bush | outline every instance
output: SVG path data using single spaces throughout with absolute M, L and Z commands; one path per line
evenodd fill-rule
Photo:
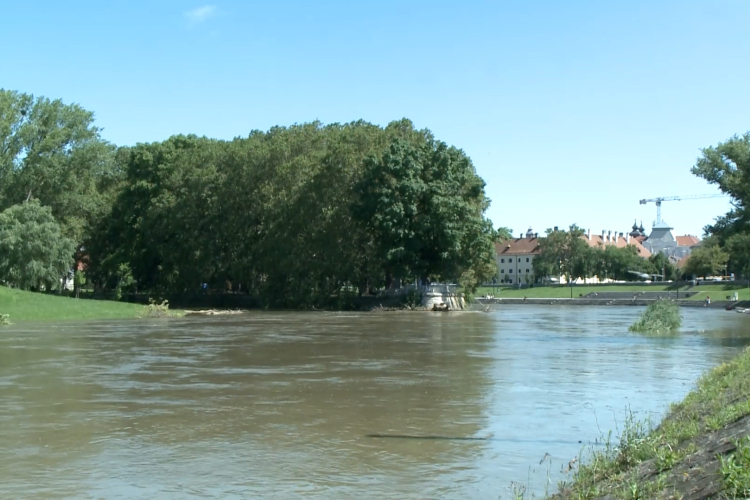
M 168 300 L 165 300 L 160 303 L 158 303 L 152 299 L 148 305 L 146 306 L 147 310 L 147 317 L 157 318 L 166 317 L 170 316 Z
M 10 325 L 10 321 L 9 316 L 8 314 L 0 314 L 0 325 Z
M 418 290 L 414 290 L 412 289 L 407 292 L 403 299 L 402 303 L 406 306 L 413 309 L 421 306 L 422 297 L 422 293 Z
M 630 326 L 629 330 L 633 332 L 652 333 L 668 333 L 677 330 L 681 325 L 681 317 L 679 307 L 674 301 L 668 300 L 657 300 L 648 306 L 642 315 L 634 324 Z

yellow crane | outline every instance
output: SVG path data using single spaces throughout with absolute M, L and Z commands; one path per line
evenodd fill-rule
M 656 224 L 660 224 L 662 222 L 661 215 L 661 203 L 665 201 L 677 201 L 698 199 L 711 198 L 723 197 L 727 195 L 721 194 L 705 194 L 703 195 L 677 196 L 660 197 L 648 199 L 641 199 L 639 204 L 646 204 L 651 202 L 655 203 L 657 210 L 657 215 Z

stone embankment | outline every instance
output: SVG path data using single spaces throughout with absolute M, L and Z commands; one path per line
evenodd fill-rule
M 499 298 L 487 299 L 479 298 L 475 300 L 480 304 L 488 306 L 491 305 L 516 305 L 520 304 L 537 305 L 566 305 L 589 306 L 646 306 L 659 299 L 651 298 L 602 298 L 580 297 L 571 299 L 567 298 L 530 298 Z M 747 303 L 731 301 L 713 301 L 707 306 L 704 301 L 692 300 L 683 300 L 681 299 L 676 302 L 683 307 L 707 307 L 721 309 L 740 307 L 748 307 Z

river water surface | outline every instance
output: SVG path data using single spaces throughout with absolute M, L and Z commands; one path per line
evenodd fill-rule
M 702 371 L 738 353 L 750 340 L 750 316 L 712 310 L 683 310 L 684 326 L 679 336 L 652 339 L 626 331 L 641 308 L 506 306 L 492 313 L 250 313 L 242 316 L 48 324 L 24 323 L 0 330 L 0 497 L 5 498 L 62 498 L 475 499 L 510 498 L 510 481 L 521 482 L 538 495 L 555 489 L 563 468 L 585 445 L 622 426 L 628 408 L 639 418 L 661 418 L 669 403 L 685 396 Z

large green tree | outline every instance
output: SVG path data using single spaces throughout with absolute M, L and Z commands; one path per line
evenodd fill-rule
M 125 175 L 115 202 L 86 245 L 92 261 L 88 274 L 95 286 L 113 289 L 132 278 L 139 289 L 186 293 L 200 289 L 201 284 L 253 293 L 273 306 L 297 306 L 339 303 L 350 295 L 384 286 L 388 277 L 457 280 L 469 288 L 494 275 L 493 229 L 483 214 L 489 202 L 484 194 L 484 184 L 463 152 L 434 140 L 428 131 L 415 130 L 410 121 L 402 119 L 383 128 L 363 122 L 326 125 L 316 123 L 274 128 L 228 142 L 190 136 L 176 136 L 162 142 L 138 145 L 118 151 L 115 164 Z M 389 204 L 377 201 L 378 195 L 413 213 L 398 220 L 395 232 L 386 232 Z M 419 157 L 411 171 L 393 163 L 401 150 L 404 158 Z M 421 192 L 417 198 L 408 192 L 411 179 Z
M 63 234 L 49 207 L 43 207 L 36 199 L 11 207 L 0 213 L 0 279 L 9 285 L 23 289 L 58 289 L 61 280 L 69 271 L 72 265 L 75 248 L 74 242 Z
M 567 230 L 547 229 L 546 237 L 539 240 L 540 254 L 533 259 L 534 276 L 565 276 L 567 281 L 577 277 L 577 271 L 581 272 L 585 267 L 580 262 L 588 256 L 589 244 L 582 239 L 583 229 L 574 224 Z
M 693 249 L 684 268 L 685 274 L 700 277 L 705 277 L 721 273 L 724 269 L 727 263 L 729 256 L 718 244 L 709 244 L 704 240 L 703 245 L 697 248 Z
M 597 274 L 602 277 L 606 277 L 622 281 L 634 281 L 642 279 L 637 273 L 654 273 L 654 266 L 649 260 L 640 256 L 635 246 L 631 245 L 623 247 L 618 247 L 614 245 L 608 245 L 600 250 L 601 260 L 600 264 L 597 270 Z
M 706 233 L 715 237 L 717 242 L 728 252 L 728 259 L 730 267 L 733 271 L 747 275 L 750 269 L 746 244 L 750 239 L 750 131 L 741 136 L 735 136 L 714 147 L 705 148 L 692 170 L 693 174 L 702 178 L 719 188 L 723 192 L 731 197 L 733 208 L 726 214 L 717 218 L 715 223 L 706 227 Z M 708 250 L 704 250 L 694 262 L 703 262 L 707 264 L 690 269 L 697 275 L 704 275 L 708 270 L 710 275 L 717 271 L 710 263 L 716 260 L 707 258 Z M 718 255 L 718 251 L 714 249 L 709 251 Z
M 662 275 L 665 280 L 675 280 L 677 277 L 678 270 L 674 263 L 664 254 L 660 252 L 658 252 L 649 256 L 648 261 L 652 265 L 651 273 Z
M 399 139 L 394 140 L 382 158 L 371 157 L 366 160 L 364 176 L 356 187 L 358 196 L 352 208 L 353 215 L 372 238 L 387 281 L 392 277 L 407 279 L 430 279 L 444 281 L 458 281 L 470 290 L 482 282 L 491 279 L 496 273 L 494 254 L 495 235 L 490 221 L 483 216 L 490 202 L 484 194 L 484 182 L 478 177 L 470 160 L 462 151 L 430 138 L 426 141 L 416 143 Z
M 78 105 L 17 92 L 0 89 L 0 209 L 31 199 L 38 199 L 42 205 L 49 206 L 65 234 L 79 243 L 83 241 L 91 227 L 106 211 L 106 206 L 111 200 L 118 180 L 113 157 L 114 148 L 100 137 L 100 131 L 94 124 L 94 114 Z

